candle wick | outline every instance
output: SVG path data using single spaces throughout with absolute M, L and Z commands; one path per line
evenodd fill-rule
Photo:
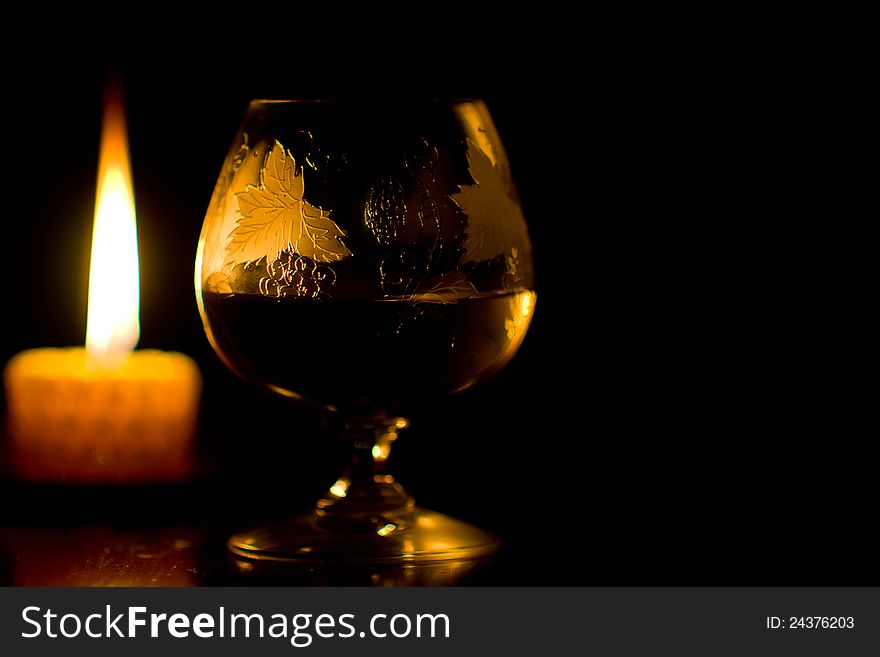
M 88 351 L 87 368 L 90 371 L 103 371 L 119 369 L 124 365 L 129 356 L 129 352 L 119 352 L 115 350 L 102 350 Z

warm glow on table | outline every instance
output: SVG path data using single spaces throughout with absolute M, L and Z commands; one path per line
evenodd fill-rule
M 90 271 L 86 348 L 39 349 L 22 352 L 11 359 L 5 370 L 9 425 L 15 474 L 30 480 L 92 483 L 103 482 L 145 482 L 183 478 L 190 473 L 201 378 L 196 364 L 183 354 L 150 350 L 132 351 L 139 337 L 139 279 L 136 220 L 124 119 L 119 95 L 109 94 L 105 109 Z

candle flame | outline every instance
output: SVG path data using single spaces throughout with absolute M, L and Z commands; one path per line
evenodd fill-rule
M 133 349 L 139 337 L 139 279 L 136 220 L 124 115 L 120 91 L 111 85 L 105 101 L 96 203 L 90 266 L 86 342 L 86 348 L 90 358 L 106 363 L 122 358 Z

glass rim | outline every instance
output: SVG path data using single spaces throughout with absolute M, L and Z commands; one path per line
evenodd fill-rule
M 293 99 L 271 98 L 255 98 L 250 101 L 249 106 L 294 104 L 313 105 L 325 104 L 332 105 L 430 105 L 434 104 L 443 105 L 452 105 L 469 103 L 478 104 L 486 103 L 484 99 L 476 97 L 441 97 L 407 98 L 365 98 L 361 99 L 351 98 L 335 98 Z

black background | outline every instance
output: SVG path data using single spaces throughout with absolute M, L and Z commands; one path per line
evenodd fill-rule
M 576 35 L 524 17 L 510 31 L 407 28 L 405 40 L 378 33 L 348 42 L 304 41 L 292 24 L 240 23 L 215 43 L 207 35 L 168 34 L 135 43 L 113 40 L 110 55 L 78 46 L 34 58 L 36 45 L 9 54 L 4 169 L 4 360 L 25 347 L 83 344 L 88 262 L 103 89 L 108 70 L 116 69 L 125 89 L 139 226 L 142 346 L 183 351 L 197 359 L 205 378 L 200 443 L 206 470 L 198 484 L 163 496 L 172 506 L 151 513 L 104 505 L 108 522 L 160 522 L 162 517 L 240 523 L 306 508 L 338 474 L 342 453 L 311 417 L 239 382 L 216 359 L 203 334 L 191 286 L 195 246 L 216 176 L 250 98 L 477 97 L 486 99 L 508 152 L 534 244 L 539 297 L 534 323 L 517 359 L 484 389 L 420 415 L 395 447 L 391 466 L 422 505 L 461 517 L 500 533 L 506 545 L 488 584 L 860 584 L 877 578 L 876 554 L 868 537 L 876 518 L 876 461 L 871 459 L 866 356 L 859 320 L 868 265 L 855 226 L 866 219 L 853 197 L 865 179 L 844 149 L 856 146 L 848 112 L 861 90 L 824 52 L 758 35 L 682 39 L 592 38 L 599 25 Z M 65 496 L 57 492 L 35 495 L 32 508 L 6 518 L 52 518 Z

